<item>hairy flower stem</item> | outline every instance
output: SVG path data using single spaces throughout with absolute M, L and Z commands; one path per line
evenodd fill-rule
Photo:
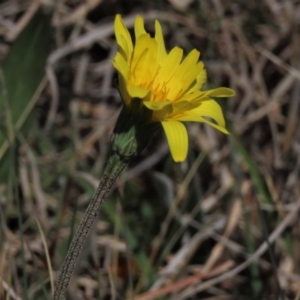
M 65 300 L 67 292 L 68 285 L 74 271 L 75 266 L 86 239 L 95 220 L 103 203 L 111 189 L 117 177 L 127 164 L 127 160 L 122 159 L 121 156 L 113 152 L 109 159 L 103 175 L 98 187 L 89 205 L 73 239 L 69 248 L 62 267 L 56 287 L 53 300 Z

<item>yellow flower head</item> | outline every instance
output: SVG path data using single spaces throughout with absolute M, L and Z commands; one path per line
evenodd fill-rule
M 152 111 L 152 121 L 161 122 L 166 135 L 173 159 L 177 162 L 184 161 L 188 150 L 188 137 L 186 127 L 180 122 L 189 121 L 204 122 L 226 134 L 225 123 L 222 111 L 218 103 L 209 97 L 227 97 L 234 96 L 234 91 L 228 88 L 221 87 L 212 90 L 200 91 L 206 80 L 206 73 L 203 62 L 199 61 L 200 52 L 194 49 L 183 59 L 183 50 L 177 46 L 168 53 L 166 52 L 160 23 L 155 20 L 155 37 L 151 37 L 144 29 L 144 19 L 137 15 L 134 26 L 135 36 L 135 44 L 133 44 L 130 34 L 119 14 L 115 19 L 115 32 L 118 48 L 113 64 L 119 74 L 119 90 L 126 105 L 130 107 L 134 98 L 139 98 L 146 107 Z M 215 123 L 205 118 L 213 119 Z

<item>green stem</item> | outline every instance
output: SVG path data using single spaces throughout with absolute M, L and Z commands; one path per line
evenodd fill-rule
M 86 239 L 103 203 L 111 189 L 117 177 L 127 164 L 126 161 L 122 160 L 120 156 L 116 154 L 112 154 L 112 155 L 109 159 L 103 175 L 98 187 L 89 205 L 73 239 L 69 248 L 62 267 L 59 277 L 54 295 L 54 300 L 65 300 L 67 292 L 68 285 L 74 271 L 75 266 Z

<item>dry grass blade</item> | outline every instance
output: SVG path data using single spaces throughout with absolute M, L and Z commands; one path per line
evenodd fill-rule
M 51 289 L 51 294 L 53 298 L 54 292 L 54 278 L 53 274 L 52 265 L 50 257 L 46 240 L 45 236 L 40 223 L 38 219 L 36 217 L 36 221 L 39 231 L 40 235 L 42 240 L 45 253 L 49 274 Z
M 76 8 L 71 14 L 67 14 L 65 17 L 61 18 L 57 17 L 58 18 L 54 21 L 54 25 L 58 27 L 68 26 L 74 24 L 75 24 L 85 19 L 88 13 L 94 9 L 99 5 L 101 4 L 102 0 L 88 0 L 84 3 L 83 3 Z
M 186 266 L 191 258 L 199 247 L 200 244 L 206 239 L 211 236 L 214 231 L 219 230 L 224 227 L 225 221 L 223 218 L 211 224 L 207 224 L 206 227 L 201 230 L 196 234 L 184 245 L 181 248 L 174 256 L 168 265 L 162 269 L 160 273 L 160 277 L 155 283 L 152 287 L 152 289 L 157 289 L 169 282 L 178 276 Z M 204 270 L 204 274 L 205 272 L 208 270 Z
M 227 279 L 232 277 L 238 274 L 258 259 L 262 255 L 266 252 L 270 244 L 274 243 L 275 240 L 280 237 L 283 231 L 295 221 L 295 219 L 299 212 L 300 208 L 300 199 L 293 207 L 287 215 L 276 228 L 268 238 L 268 242 L 264 242 L 255 252 L 252 256 L 243 263 L 231 270 L 215 278 L 201 284 L 195 288 L 191 288 L 182 293 L 176 300 L 185 299 L 193 295 L 210 287 L 211 286 L 216 285 Z
M 286 153 L 289 151 L 294 139 L 295 133 L 298 125 L 299 127 L 298 118 L 300 99 L 299 94 L 300 96 L 300 82 L 298 79 L 294 86 L 292 94 L 291 104 L 289 108 L 288 118 L 287 119 L 288 121 L 285 132 L 285 136 L 284 143 L 283 152 Z M 296 57 L 295 58 L 295 65 L 298 66 L 298 70 L 300 67 L 300 57 L 298 53 L 299 51 L 300 44 L 300 40 L 297 34 L 294 34 L 293 49 Z
M 185 288 L 193 285 L 198 282 L 211 277 L 219 275 L 221 273 L 225 272 L 229 269 L 234 265 L 233 261 L 228 260 L 214 269 L 208 272 L 204 272 L 199 274 L 193 275 L 183 279 L 178 280 L 159 289 L 142 294 L 135 297 L 135 300 L 152 300 L 157 299 L 160 297 L 165 296 L 172 293 L 177 292 Z
M 4 290 L 7 292 L 8 296 L 12 298 L 14 300 L 22 300 L 22 298 L 18 296 L 15 292 L 9 285 L 9 284 L 0 277 L 0 280 Z
M 233 204 L 233 206 L 229 215 L 228 214 L 228 218 L 223 237 L 228 238 L 231 234 L 232 232 L 235 228 L 241 215 L 242 210 L 241 199 L 236 199 Z M 212 248 L 211 253 L 204 266 L 202 270 L 202 272 L 207 272 L 211 270 L 211 269 L 216 263 L 222 254 L 225 248 L 224 244 L 219 242 L 219 243 L 215 245 L 213 249 Z
M 293 67 L 287 64 L 279 57 L 275 55 L 269 51 L 260 46 L 256 46 L 255 49 L 260 53 L 271 61 L 276 65 L 280 67 L 286 71 L 294 77 L 295 79 L 300 80 L 300 71 Z

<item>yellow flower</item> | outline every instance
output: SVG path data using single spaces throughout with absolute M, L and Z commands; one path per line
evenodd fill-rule
M 118 72 L 119 91 L 126 105 L 130 107 L 135 98 L 141 99 L 143 105 L 152 111 L 152 121 L 157 121 L 161 123 L 167 138 L 173 159 L 177 162 L 184 161 L 188 150 L 188 136 L 186 128 L 181 121 L 193 121 L 206 123 L 226 134 L 225 123 L 221 107 L 209 97 L 230 97 L 235 95 L 233 90 L 223 87 L 204 91 L 200 91 L 206 80 L 206 73 L 203 62 L 199 61 L 200 52 L 195 49 L 190 52 L 185 59 L 182 59 L 183 50 L 177 46 L 168 53 L 166 52 L 162 30 L 159 22 L 155 20 L 155 38 L 151 37 L 144 29 L 144 21 L 142 17 L 137 16 L 134 23 L 135 44 L 133 44 L 130 34 L 119 14 L 115 19 L 115 32 L 118 48 L 113 64 Z M 215 122 L 210 121 L 207 117 L 214 120 Z

